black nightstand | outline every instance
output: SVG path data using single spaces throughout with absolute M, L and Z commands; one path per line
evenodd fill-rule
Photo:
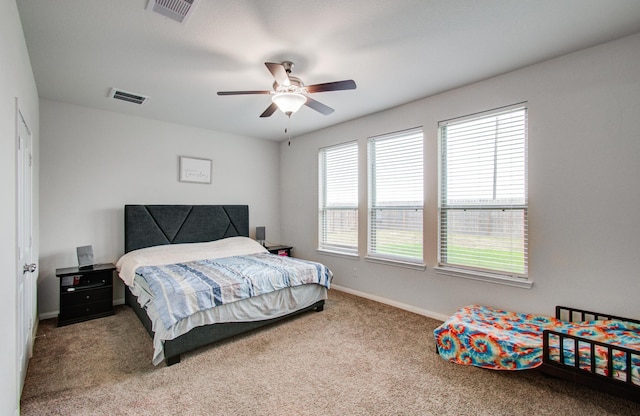
M 275 254 L 282 256 L 286 256 L 291 257 L 291 252 L 292 248 L 291 246 L 281 245 L 265 245 L 265 247 L 270 253 Z
M 116 269 L 114 265 L 110 264 L 98 264 L 88 267 L 73 267 L 56 269 L 56 275 L 60 280 L 60 311 L 58 319 L 58 327 L 114 314 L 113 305 L 113 273 Z

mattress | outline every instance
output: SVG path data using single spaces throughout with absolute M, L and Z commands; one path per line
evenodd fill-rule
M 145 284 L 138 281 L 143 279 L 138 279 L 130 289 L 133 295 L 137 297 L 139 303 L 146 311 L 152 323 L 154 352 L 152 361 L 155 366 L 159 364 L 164 360 L 163 345 L 164 341 L 174 339 L 188 332 L 195 327 L 217 323 L 232 322 L 247 322 L 265 320 L 280 317 L 312 305 L 319 300 L 326 300 L 328 291 L 325 287 L 316 284 L 286 288 L 259 296 L 240 301 L 222 305 L 203 311 L 198 312 L 180 321 L 169 328 L 165 327 L 152 301 L 152 294 L 144 288 Z
M 561 330 L 566 326 L 564 322 L 554 318 L 544 316 L 518 313 L 477 305 L 470 305 L 460 309 L 434 331 L 439 354 L 443 358 L 452 362 L 499 370 L 520 370 L 538 367 L 542 362 L 542 333 L 544 329 Z

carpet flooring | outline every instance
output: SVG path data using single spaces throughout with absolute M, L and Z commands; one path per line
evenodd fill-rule
M 332 290 L 323 312 L 311 312 L 183 355 L 181 363 L 170 367 L 151 365 L 152 347 L 150 338 L 130 308 L 118 305 L 114 316 L 57 328 L 55 319 L 40 322 L 21 400 L 21 415 L 581 415 L 640 415 L 640 405 L 565 381 L 547 377 L 536 371 L 500 372 L 447 363 L 436 354 L 432 331 L 441 322 L 359 297 Z

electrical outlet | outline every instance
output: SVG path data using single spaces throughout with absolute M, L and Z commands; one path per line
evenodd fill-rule
M 357 267 L 353 267 L 353 271 L 352 276 L 355 278 L 359 277 L 358 276 L 358 269 Z

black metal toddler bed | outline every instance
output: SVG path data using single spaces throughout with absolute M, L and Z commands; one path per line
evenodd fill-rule
M 640 320 L 633 319 L 567 307 L 556 306 L 556 318 L 572 322 L 597 321 L 605 320 L 618 321 L 630 324 L 623 327 L 636 330 L 630 335 L 636 339 L 626 343 L 624 339 L 610 340 L 603 342 L 584 336 L 573 335 L 553 330 L 543 330 L 543 362 L 539 369 L 544 373 L 571 381 L 634 401 L 640 402 L 640 330 Z M 567 345 L 567 348 L 557 349 L 556 345 Z M 579 352 L 577 360 L 575 356 L 575 350 Z
M 601 313 L 560 306 L 556 307 L 556 317 L 511 312 L 477 305 L 471 305 L 460 309 L 434 331 L 437 349 L 441 357 L 451 362 L 498 370 L 522 370 L 538 368 L 546 374 L 566 379 L 640 402 L 640 321 Z
M 331 272 L 319 263 L 272 255 L 256 242 L 248 238 L 249 232 L 248 205 L 125 205 L 125 253 L 116 265 L 120 276 L 125 283 L 125 301 L 135 312 L 153 339 L 154 345 L 153 363 L 157 365 L 164 359 L 168 366 L 179 362 L 181 354 L 226 338 L 255 329 L 309 310 L 322 311 L 331 279 Z

